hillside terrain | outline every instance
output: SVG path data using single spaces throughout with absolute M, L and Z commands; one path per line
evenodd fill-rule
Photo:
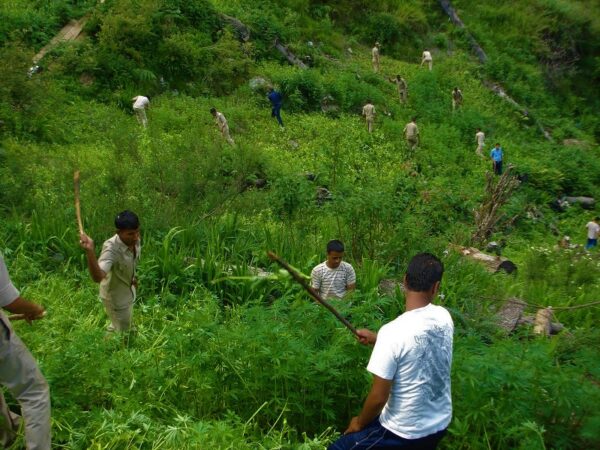
M 346 258 L 357 270 L 357 291 L 335 305 L 356 326 L 375 330 L 404 311 L 401 289 L 379 291 L 381 280 L 400 280 L 412 255 L 426 250 L 441 257 L 446 269 L 438 302 L 451 312 L 455 325 L 452 377 L 454 417 L 441 449 L 576 449 L 600 447 L 600 308 L 600 260 L 597 249 L 585 252 L 586 223 L 600 214 L 577 203 L 558 208 L 556 200 L 570 195 L 600 199 L 600 6 L 594 0 L 458 1 L 451 3 L 466 28 L 455 26 L 437 1 L 197 0 L 13 0 L 0 3 L 0 249 L 22 295 L 47 307 L 47 317 L 31 326 L 16 322 L 14 327 L 36 358 L 51 387 L 54 444 L 63 449 L 327 448 L 358 411 L 371 382 L 366 367 L 370 352 L 269 260 L 266 251 L 271 249 L 305 274 L 325 258 L 326 241 L 339 238 L 347 245 Z M 80 250 L 73 198 L 73 171 L 81 171 L 81 203 L 85 230 L 99 245 L 113 234 L 113 215 L 126 208 L 135 211 L 142 221 L 142 254 L 135 311 L 136 333 L 123 339 L 105 339 L 106 316 Z M 489 199 L 485 175 L 492 170 L 489 152 L 495 142 L 502 144 L 509 173 L 519 181 L 484 240 L 475 239 L 475 211 Z M 527 314 L 550 305 L 565 329 L 553 337 L 539 336 L 527 325 L 507 334 L 498 324 L 497 312 L 514 296 L 528 302 Z M 485 248 L 493 240 L 518 268 L 515 274 L 493 273 L 457 252 L 457 246 Z M 34 56 L 71 20 L 86 22 L 78 39 L 57 44 L 38 62 L 39 72 L 28 75 Z M 130 101 L 136 94 L 150 97 L 147 129 L 137 123 Z M 283 94 L 282 129 L 272 116 L 266 90 L 271 84 Z M 209 111 L 213 107 L 226 114 L 235 146 L 223 140 Z M 416 116 L 422 140 L 414 152 L 407 147 L 402 130 Z M 373 134 L 367 131 L 361 108 L 370 99 L 377 108 Z M 408 103 L 403 106 L 391 78 L 400 73 L 408 82 Z M 381 73 L 372 71 L 371 47 L 381 42 Z M 465 104 L 453 113 L 450 93 L 455 86 L 462 90 Z M 484 158 L 475 154 L 477 127 L 486 133 Z M 433 71 L 419 65 L 425 47 L 433 53 Z M 472 39 L 487 53 L 484 64 L 471 51 Z M 277 46 L 294 55 L 301 64 L 291 64 Z M 493 91 L 500 85 L 519 107 Z M 565 249 L 556 244 L 566 235 L 574 245 Z

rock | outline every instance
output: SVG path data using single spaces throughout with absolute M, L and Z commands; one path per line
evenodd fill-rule
M 519 322 L 526 306 L 525 302 L 517 298 L 509 298 L 497 315 L 499 326 L 509 333 L 513 331 L 520 322 Z
M 379 282 L 378 286 L 378 290 L 379 294 L 391 297 L 397 296 L 396 295 L 397 290 L 403 291 L 404 289 L 403 283 L 393 279 L 384 279 Z
M 261 77 L 255 77 L 251 79 L 250 78 L 249 84 L 250 88 L 254 91 L 262 91 L 262 90 L 266 91 L 266 90 L 270 84 L 267 80 Z
M 329 201 L 333 200 L 333 196 L 329 190 L 327 188 L 323 186 L 319 186 L 316 190 L 316 200 L 318 205 L 321 206 L 327 201 Z
M 511 274 L 516 272 L 517 271 L 517 267 L 513 262 L 509 260 L 506 260 L 501 262 L 496 270 L 496 273 L 501 272 L 499 271 L 504 270 L 507 274 Z
M 340 107 L 335 98 L 328 94 L 328 95 L 324 96 L 321 101 L 321 108 L 322 112 L 327 113 L 337 113 L 340 111 Z
M 495 255 L 500 256 L 502 248 L 500 244 L 494 241 L 492 241 L 488 243 L 486 247 L 486 251 L 490 253 L 494 253 Z

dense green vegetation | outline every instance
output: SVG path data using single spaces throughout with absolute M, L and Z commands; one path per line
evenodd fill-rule
M 446 270 L 440 302 L 451 311 L 456 325 L 453 382 L 454 418 L 443 448 L 592 448 L 600 446 L 600 340 L 598 307 L 555 312 L 568 331 L 549 339 L 534 336 L 527 327 L 508 337 L 495 325 L 494 314 L 506 299 L 516 295 L 535 305 L 572 306 L 599 300 L 599 254 L 553 247 L 563 233 L 582 244 L 587 220 L 598 213 L 573 206 L 561 214 L 547 206 L 559 194 L 600 196 L 598 85 L 599 14 L 593 1 L 536 1 L 456 2 L 457 11 L 491 58 L 483 67 L 470 55 L 467 43 L 434 1 L 233 1 L 210 0 L 36 1 L 13 0 L 0 4 L 0 215 L 0 248 L 23 295 L 48 307 L 49 317 L 31 327 L 15 324 L 51 384 L 56 448 L 82 449 L 163 448 L 325 448 L 358 410 L 371 380 L 365 369 L 369 353 L 325 311 L 309 302 L 304 293 L 267 261 L 266 250 L 272 249 L 305 273 L 324 258 L 324 245 L 330 238 L 341 238 L 348 247 L 347 258 L 357 268 L 358 288 L 349 300 L 336 304 L 357 326 L 375 329 L 403 311 L 402 297 L 377 294 L 379 280 L 401 276 L 409 257 L 422 250 L 442 255 Z M 134 310 L 138 334 L 124 340 L 104 340 L 105 315 L 78 245 L 71 183 L 74 168 L 81 170 L 84 223 L 97 245 L 111 236 L 114 213 L 128 207 L 142 219 L 143 239 L 139 298 Z M 492 274 L 450 251 L 449 244 L 468 245 L 474 228 L 473 211 L 482 200 L 488 163 L 475 156 L 475 127 L 483 127 L 489 144 L 501 141 L 508 161 L 527 177 L 504 208 L 505 217 L 491 239 L 506 241 L 504 254 L 519 265 L 518 275 Z M 43 72 L 27 78 L 32 56 L 70 19 L 89 15 L 84 38 L 55 48 L 42 62 Z M 554 142 L 546 141 L 529 120 L 485 88 L 484 80 L 499 82 L 553 132 Z M 263 90 L 250 86 L 256 76 L 275 84 L 284 93 L 283 131 L 272 118 Z M 141 130 L 132 114 L 130 98 L 138 94 L 150 95 L 149 128 Z M 412 155 L 403 143 L 402 130 L 412 115 L 417 115 L 423 145 Z M 236 147 L 222 140 L 208 111 L 213 105 L 227 115 Z M 312 66 L 307 71 L 290 66 L 271 45 L 276 37 Z M 359 113 L 367 97 L 372 99 L 378 112 L 374 134 L 368 135 Z M 409 82 L 409 104 L 403 108 L 388 77 L 400 72 Z M 382 75 L 371 71 L 370 48 L 376 38 L 382 42 Z M 243 44 L 224 15 L 238 18 L 251 29 L 251 39 Z M 465 96 L 464 108 L 452 115 L 449 91 L 459 85 Z M 424 46 L 434 51 L 434 72 L 417 67 Z M 314 200 L 317 186 L 327 186 L 334 198 L 321 205 Z M 337 108 L 323 114 L 320 101 L 328 95 Z M 257 266 L 275 273 L 266 279 L 253 276 Z M 267 179 L 266 190 L 251 186 L 256 179 Z

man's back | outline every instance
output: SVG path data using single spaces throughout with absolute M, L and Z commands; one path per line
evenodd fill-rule
M 407 138 L 412 138 L 416 137 L 419 133 L 417 125 L 413 122 L 409 122 L 405 127 L 404 129 Z
M 275 106 L 280 105 L 282 102 L 282 97 L 280 93 L 274 90 L 268 94 L 268 98 L 274 107 Z
M 143 96 L 136 96 L 135 98 L 134 96 L 134 101 L 133 108 L 136 109 L 143 109 L 149 105 L 149 100 L 147 97 Z
M 430 304 L 427 306 L 406 312 L 393 321 L 383 326 L 377 335 L 377 340 L 367 369 L 378 377 L 388 380 L 393 380 L 390 396 L 380 416 L 381 426 L 406 439 L 417 439 L 445 429 L 451 421 L 452 411 L 450 371 L 451 367 L 454 326 L 450 314 L 442 307 Z
M 371 119 L 374 117 L 375 113 L 375 106 L 369 103 L 363 106 L 363 114 L 367 119 Z

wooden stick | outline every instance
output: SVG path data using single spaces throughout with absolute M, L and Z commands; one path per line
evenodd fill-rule
M 355 335 L 359 338 L 356 328 L 333 307 L 329 303 L 322 299 L 316 290 L 309 285 L 303 277 L 288 264 L 274 253 L 270 251 L 268 253 L 269 258 L 277 263 L 287 271 L 288 271 L 295 281 L 301 285 L 314 300 L 326 308 L 345 326 Z
M 81 214 L 80 203 L 80 172 L 75 170 L 74 175 L 74 188 L 75 208 L 78 226 L 80 235 L 84 233 L 84 232 Z
M 8 318 L 11 321 L 26 320 L 27 318 L 28 317 L 24 314 L 15 314 L 8 316 Z M 40 319 L 46 316 L 47 312 L 45 310 L 41 315 L 37 316 L 36 319 Z

